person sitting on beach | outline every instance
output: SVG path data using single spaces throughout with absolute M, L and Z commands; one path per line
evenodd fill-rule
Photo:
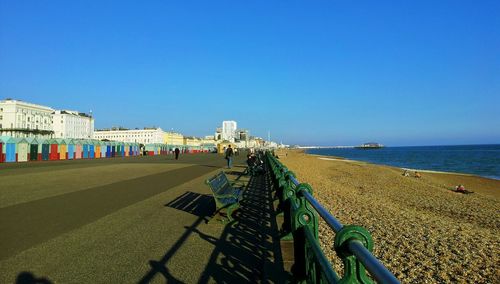
M 421 174 L 419 172 L 415 171 L 415 178 L 421 178 Z
M 463 193 L 467 192 L 465 191 L 465 187 L 461 184 L 459 184 L 459 185 L 455 187 L 455 191 Z
M 404 170 L 403 176 L 407 177 L 411 176 L 410 175 L 408 170 Z

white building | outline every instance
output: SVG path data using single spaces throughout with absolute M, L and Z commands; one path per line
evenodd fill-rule
M 25 102 L 18 100 L 6 99 L 0 101 L 0 135 L 7 135 L 17 137 L 41 137 L 50 138 L 53 134 L 53 117 L 54 109 L 49 107 Z
M 94 131 L 94 139 L 98 139 L 101 140 L 105 139 L 113 141 L 128 142 L 132 142 L 144 144 L 160 143 L 163 144 L 164 142 L 164 131 L 160 128 L 147 128 L 143 129 L 137 129 L 133 130 L 127 129 L 122 129 L 100 130 Z
M 54 114 L 53 124 L 54 136 L 56 138 L 63 138 L 86 139 L 92 139 L 94 134 L 94 118 L 90 115 L 84 113 L 80 113 L 76 111 L 61 110 L 57 110 Z
M 223 121 L 222 126 L 222 140 L 227 140 L 231 142 L 235 142 L 236 135 L 237 125 L 236 121 Z

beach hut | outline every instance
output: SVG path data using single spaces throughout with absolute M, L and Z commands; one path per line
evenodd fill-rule
M 65 140 L 65 139 L 58 138 L 53 140 L 57 141 L 56 142 L 58 146 L 59 160 L 66 160 L 68 156 L 67 144 Z
M 25 138 L 14 138 L 14 139 L 16 143 L 16 153 L 17 159 L 15 159 L 19 162 L 27 162 L 28 160 L 29 147 L 29 143 L 27 139 Z
M 116 149 L 115 147 L 115 157 L 120 157 L 121 155 L 121 142 L 116 142 L 115 145 Z
M 38 143 L 37 154 L 37 160 L 39 161 L 43 161 L 43 153 L 44 145 L 47 145 L 44 147 L 47 147 L 48 146 L 47 141 L 47 139 L 43 138 L 37 138 Z M 48 155 L 47 153 L 47 157 L 48 159 Z
M 73 139 L 65 139 L 65 142 L 67 146 L 67 153 L 66 158 L 70 160 L 74 159 L 75 157 L 75 143 Z
M 50 139 L 46 142 L 48 142 L 50 146 L 49 160 L 59 160 L 58 143 L 56 139 Z
M 50 139 L 39 139 L 39 151 L 40 159 L 38 160 L 48 161 L 50 157 Z
M 108 158 L 112 157 L 112 146 L 110 142 L 108 142 L 110 141 L 106 142 L 106 157 Z
M 117 143 L 113 141 L 111 143 L 110 141 L 111 147 L 111 157 L 115 157 L 116 155 Z
M 127 157 L 128 157 L 130 153 L 129 148 L 129 143 L 127 142 L 126 141 L 123 145 L 124 152 L 123 150 L 124 155 L 122 156 Z
M 104 141 L 100 141 L 101 149 L 101 158 L 106 158 L 107 156 L 107 151 L 108 143 Z
M 125 143 L 121 142 L 120 141 L 119 155 L 120 157 L 124 157 L 125 151 L 124 152 Z
M 74 158 L 77 159 L 82 159 L 83 145 L 83 144 L 82 140 L 74 140 L 75 149 L 75 153 Z
M 131 156 L 136 156 L 136 147 L 135 149 L 136 143 L 130 143 L 129 148 L 130 153 L 128 154 Z
M 88 140 L 89 144 L 89 157 L 90 159 L 94 159 L 95 157 L 95 151 L 96 141 L 94 140 Z
M 34 137 L 30 137 L 26 138 L 27 141 L 29 146 L 28 147 L 28 161 L 34 161 L 38 160 L 38 155 L 39 141 Z
M 130 146 L 130 156 L 136 156 L 136 145 L 135 143 L 131 143 Z
M 0 141 L 2 141 L 3 147 L 3 162 L 16 162 L 16 142 L 14 138 L 9 136 L 0 136 Z
M 95 140 L 94 142 L 95 152 L 95 157 L 96 159 L 101 158 L 101 142 L 99 140 Z
M 90 145 L 88 140 L 82 140 L 82 158 L 84 159 L 88 159 L 89 157 L 89 149 Z
M 146 144 L 145 146 L 145 150 L 148 156 L 153 156 L 154 154 L 154 145 L 152 144 Z

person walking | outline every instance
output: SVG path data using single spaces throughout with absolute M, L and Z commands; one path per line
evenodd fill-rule
M 232 150 L 231 145 L 229 145 L 225 152 L 225 158 L 227 161 L 227 162 L 228 169 L 231 169 L 232 165 L 233 152 L 233 148 Z
M 175 148 L 174 152 L 175 154 L 175 160 L 178 160 L 180 151 L 179 148 Z

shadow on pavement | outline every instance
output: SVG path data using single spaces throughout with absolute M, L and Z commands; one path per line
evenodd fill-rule
M 34 274 L 30 272 L 25 271 L 20 273 L 19 273 L 16 279 L 16 280 L 15 284 L 51 284 L 54 282 L 52 282 L 46 278 L 36 278 Z
M 277 225 L 274 216 L 274 212 L 270 179 L 267 175 L 262 175 L 251 178 L 244 193 L 240 209 L 236 212 L 235 221 L 227 225 L 219 239 L 214 239 L 198 231 L 199 236 L 216 246 L 205 269 L 198 282 L 203 283 L 215 282 L 220 283 L 243 283 L 268 282 L 280 283 L 285 281 L 286 277 L 282 263 L 282 257 L 279 242 Z
M 235 212 L 235 220 L 224 227 L 220 238 L 215 238 L 200 231 L 197 227 L 203 223 L 207 223 L 215 209 L 215 203 L 212 196 L 189 192 L 185 193 L 171 202 L 165 205 L 198 216 L 197 220 L 189 226 L 185 226 L 186 230 L 183 234 L 159 261 L 150 261 L 151 269 L 138 283 L 150 283 L 157 274 L 161 274 L 165 279 L 166 283 L 179 283 L 180 281 L 172 276 L 167 266 L 169 261 L 192 234 L 196 233 L 204 240 L 215 246 L 203 271 L 199 278 L 198 283 L 247 283 L 264 282 L 279 283 L 286 282 L 288 277 L 284 271 L 277 225 L 275 220 L 270 179 L 268 175 L 261 175 L 251 178 L 246 186 L 241 203 L 240 209 Z
M 144 284 L 146 283 L 150 283 L 157 274 L 162 275 L 165 279 L 166 283 L 183 283 L 183 282 L 175 278 L 170 272 L 167 266 L 168 261 L 172 258 L 200 224 L 208 222 L 215 209 L 215 202 L 211 196 L 192 192 L 186 192 L 172 201 L 166 204 L 165 206 L 179 210 L 198 216 L 197 220 L 189 226 L 185 226 L 186 230 L 182 235 L 160 260 L 149 260 L 150 270 L 138 283 Z
M 201 217 L 208 223 L 209 218 L 215 211 L 215 201 L 211 195 L 206 195 L 192 192 L 188 191 L 183 194 L 164 206 L 169 207 L 186 212 L 196 216 Z

